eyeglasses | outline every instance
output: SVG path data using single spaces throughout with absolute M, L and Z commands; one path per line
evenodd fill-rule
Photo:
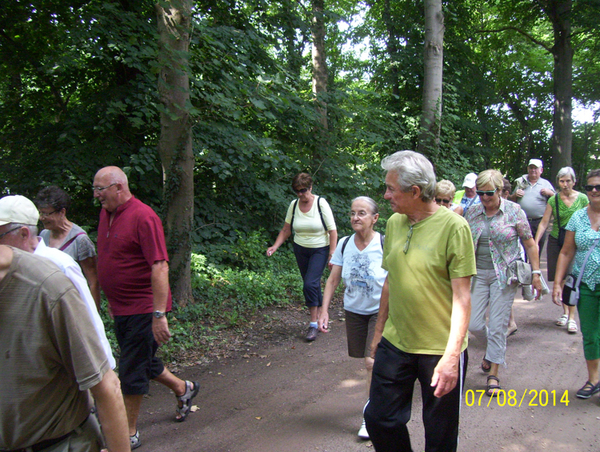
M 17 226 L 19 227 L 16 227 L 4 233 L 0 234 L 0 239 L 1 239 L 8 234 L 12 232 L 21 228 L 21 226 Z
M 404 254 L 406 254 L 408 250 L 410 245 L 410 241 L 412 236 L 413 230 L 413 225 L 411 225 L 407 234 L 407 239 L 404 246 Z
M 435 202 L 438 204 L 442 203 L 446 204 L 450 204 L 451 200 L 449 199 L 447 199 L 435 198 Z
M 39 214 L 40 218 L 45 218 L 53 214 L 58 212 L 63 209 L 58 209 L 51 212 L 47 213 L 46 213 L 39 211 Z
M 479 196 L 488 196 L 492 197 L 498 191 L 496 190 L 489 190 L 487 191 L 477 190 L 476 193 Z
M 356 217 L 361 218 L 367 217 L 365 216 L 369 215 L 369 212 L 364 211 L 354 212 L 356 211 L 351 211 L 350 213 L 350 217 L 352 218 Z
M 104 187 L 96 187 L 92 186 L 92 191 L 95 192 L 102 192 L 107 189 L 115 185 L 117 185 L 117 183 L 113 183 L 109 185 Z
M 600 192 L 600 185 L 585 185 L 585 187 L 584 187 L 586 192 L 591 192 L 595 189 L 596 191 Z
M 303 189 L 295 190 L 294 188 L 294 190 L 298 195 L 306 193 L 309 189 L 307 188 L 301 188 Z

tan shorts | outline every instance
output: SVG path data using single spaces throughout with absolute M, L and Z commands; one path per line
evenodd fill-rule
M 364 315 L 355 313 L 345 310 L 348 351 L 349 357 L 359 358 L 370 357 L 370 348 L 374 335 L 378 314 Z

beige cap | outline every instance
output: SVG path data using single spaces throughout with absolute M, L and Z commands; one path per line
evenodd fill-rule
M 541 160 L 539 159 L 530 159 L 528 165 L 529 166 L 535 166 L 538 168 L 543 168 L 543 164 Z
M 33 202 L 24 196 L 16 195 L 9 196 L 6 196 L 0 199 L 0 226 L 10 223 L 14 223 L 37 226 L 39 219 L 39 213 Z

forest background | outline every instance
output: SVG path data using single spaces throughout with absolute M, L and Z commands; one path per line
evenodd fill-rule
M 43 187 L 52 184 L 64 188 L 73 199 L 67 216 L 95 236 L 99 207 L 92 199 L 91 183 L 96 170 L 107 165 L 121 166 L 128 175 L 132 192 L 162 215 L 171 257 L 171 281 L 181 322 L 218 317 L 217 323 L 235 324 L 246 310 L 302 297 L 291 249 L 284 247 L 269 260 L 264 253 L 282 225 L 287 206 L 295 196 L 290 187 L 292 176 L 303 170 L 314 176 L 314 193 L 325 196 L 336 215 L 340 237 L 351 231 L 347 215 L 351 198 L 365 194 L 381 202 L 383 224 L 391 212 L 383 199 L 382 158 L 401 149 L 421 150 L 434 162 L 438 179 L 451 179 L 459 189 L 465 174 L 491 168 L 501 170 L 511 181 L 525 172 L 528 158 L 541 158 L 546 166 L 544 175 L 552 181 L 560 166 L 572 165 L 581 181 L 588 169 L 600 167 L 600 0 L 487 0 L 419 1 L 395 0 L 210 0 L 206 1 L 90 0 L 15 0 L 4 4 L 0 16 L 0 186 L 3 194 L 22 194 L 31 198 Z M 423 103 L 428 46 L 426 19 L 431 7 L 438 7 L 440 90 L 429 123 Z M 586 110 L 589 116 L 571 118 L 571 105 Z M 434 141 L 427 141 L 424 134 L 433 123 Z

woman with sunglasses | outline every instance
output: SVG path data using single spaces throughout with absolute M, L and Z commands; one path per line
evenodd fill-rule
M 481 203 L 470 208 L 465 216 L 470 226 L 476 252 L 477 274 L 472 280 L 471 295 L 472 309 L 469 330 L 487 337 L 487 345 L 486 352 L 481 365 L 483 371 L 488 372 L 486 396 L 495 396 L 500 388 L 498 374 L 500 365 L 505 363 L 507 331 L 511 309 L 518 286 L 518 282 L 512 271 L 515 261 L 520 260 L 519 238 L 522 242 L 533 270 L 533 285 L 537 292 L 537 300 L 540 296 L 542 288 L 538 249 L 531 232 L 525 213 L 518 204 L 502 198 L 503 176 L 498 170 L 485 170 L 478 175 L 476 184 Z M 489 317 L 487 329 L 485 315 L 489 307 Z
M 559 233 L 568 223 L 573 213 L 587 206 L 589 202 L 586 195 L 573 189 L 576 179 L 574 171 L 571 167 L 564 167 L 559 170 L 556 178 L 557 184 L 560 189 L 557 195 L 550 197 L 543 217 L 539 225 L 536 233 L 535 240 L 538 245 L 545 232 L 552 217 L 554 217 L 553 226 L 548 238 L 547 247 L 547 271 L 548 281 L 554 281 L 554 277 L 556 270 L 556 263 L 563 243 L 559 243 Z M 579 330 L 575 319 L 576 306 L 562 305 L 563 310 L 563 314 L 556 320 L 555 325 L 562 327 L 567 326 L 567 333 L 574 334 Z M 560 219 L 560 226 L 557 220 L 558 216 Z
M 334 253 L 337 242 L 337 233 L 336 226 L 332 211 L 326 200 L 312 193 L 312 177 L 306 173 L 300 173 L 293 178 L 292 185 L 293 191 L 297 194 L 297 198 L 290 203 L 283 227 L 279 233 L 274 244 L 267 251 L 267 256 L 272 256 L 277 250 L 291 235 L 294 230 L 294 252 L 299 269 L 303 279 L 303 292 L 310 315 L 310 323 L 306 337 L 307 342 L 313 341 L 317 338 L 319 312 L 322 305 L 321 278 L 324 270 Z
M 459 204 L 454 204 L 453 201 L 456 192 L 456 188 L 452 182 L 448 180 L 440 180 L 436 185 L 435 200 L 438 205 L 443 206 L 456 213 L 462 216 L 463 214 L 463 207 Z
M 553 295 L 553 302 L 558 305 L 562 305 L 562 287 L 570 265 L 573 260 L 572 274 L 577 278 L 584 264 L 585 257 L 591 249 L 592 251 L 585 265 L 579 289 L 580 293 L 577 307 L 583 339 L 584 354 L 587 366 L 588 380 L 576 394 L 578 398 L 589 398 L 600 390 L 599 366 L 600 358 L 600 243 L 596 243 L 600 236 L 600 169 L 594 169 L 587 174 L 587 184 L 585 188 L 589 202 L 588 206 L 573 213 L 566 227 L 565 241 L 558 258 L 554 280 Z

